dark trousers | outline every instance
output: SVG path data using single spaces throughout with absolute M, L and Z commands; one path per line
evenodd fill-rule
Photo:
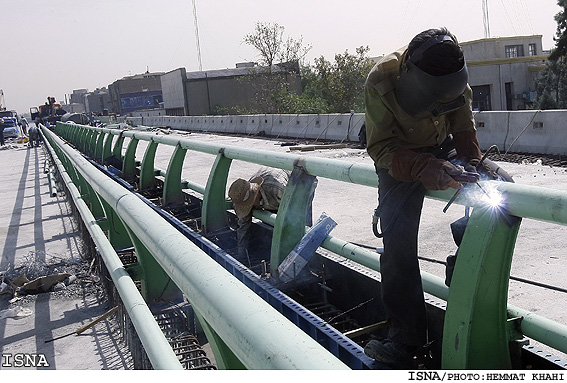
M 384 251 L 380 258 L 381 276 L 381 296 L 389 324 L 389 339 L 406 345 L 417 346 L 424 345 L 427 341 L 427 321 L 425 304 L 418 259 L 418 232 L 421 213 L 426 190 L 421 183 L 401 182 L 390 176 L 387 169 L 376 169 L 379 177 L 379 192 L 380 226 L 383 236 L 383 243 Z
M 388 173 L 388 169 L 376 168 L 379 179 L 379 207 L 380 227 L 382 232 L 384 249 L 380 259 L 381 275 L 381 296 L 389 324 L 389 339 L 406 345 L 417 346 L 424 345 L 427 341 L 427 317 L 418 259 L 418 233 L 421 213 L 426 192 L 425 187 L 419 182 L 402 182 L 395 179 Z M 430 153 L 439 158 L 451 160 L 456 156 L 452 139 L 450 135 L 441 145 L 412 150 Z

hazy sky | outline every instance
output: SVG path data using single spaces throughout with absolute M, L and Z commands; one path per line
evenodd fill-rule
M 199 68 L 196 44 L 192 0 L 0 0 L 1 27 L 0 32 L 0 89 L 4 90 L 6 107 L 22 113 L 29 112 L 30 107 L 45 103 L 47 95 L 61 101 L 75 89 L 105 87 L 121 77 L 145 72 L 168 71 L 181 67 L 193 72 Z M 233 68 L 237 62 L 258 60 L 253 49 L 242 43 L 243 37 L 254 30 L 255 22 L 276 22 L 285 27 L 285 34 L 313 46 L 306 60 L 312 64 L 314 58 L 322 56 L 333 62 L 335 53 L 354 52 L 358 46 L 369 46 L 371 57 L 388 53 L 406 44 L 418 33 L 428 28 L 446 26 L 461 42 L 484 38 L 481 0 L 353 0 L 349 1 L 327 0 L 196 0 L 196 5 L 203 70 Z M 553 18 L 560 10 L 556 0 L 488 0 L 491 37 L 522 35 L 543 35 L 543 49 L 552 49 L 557 25 Z

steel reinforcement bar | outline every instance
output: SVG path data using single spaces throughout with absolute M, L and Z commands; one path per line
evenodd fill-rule
M 178 359 L 153 316 L 145 301 L 138 290 L 134 282 L 124 267 L 118 255 L 90 210 L 80 191 L 74 183 L 63 164 L 59 159 L 51 145 L 52 139 L 48 139 L 46 143 L 47 148 L 61 178 L 88 231 L 100 254 L 116 288 L 119 293 L 123 304 L 133 324 L 154 369 L 183 369 Z
M 529 312 L 507 305 L 507 296 L 513 250 L 522 217 L 566 225 L 567 221 L 567 192 L 516 184 L 486 181 L 479 183 L 485 188 L 495 188 L 505 197 L 503 207 L 488 207 L 486 202 L 470 198 L 464 193 L 454 202 L 474 208 L 461 245 L 451 289 L 445 287 L 441 278 L 422 272 L 425 291 L 447 301 L 443 341 L 443 368 L 510 368 L 509 342 L 525 335 L 567 354 L 567 326 L 553 322 Z M 226 180 L 231 161 L 235 159 L 266 166 L 290 170 L 299 169 L 308 175 L 327 178 L 374 187 L 379 184 L 373 166 L 323 158 L 308 157 L 200 142 L 183 137 L 162 135 L 140 131 L 90 127 L 57 123 L 57 133 L 70 141 L 80 150 L 101 162 L 113 156 L 123 161 L 122 176 L 132 176 L 137 164 L 133 154 L 139 140 L 149 141 L 149 145 L 140 168 L 140 183 L 149 182 L 157 174 L 165 175 L 163 199 L 170 202 L 178 199 L 182 188 L 190 187 L 203 194 L 202 222 L 204 231 L 213 230 L 226 222 Z M 290 202 L 304 199 L 306 191 L 291 182 L 286 189 L 278 214 L 270 218 L 258 211 L 255 215 L 274 225 L 271 260 L 272 272 L 276 268 L 305 232 L 305 226 L 289 218 L 305 212 L 304 207 Z M 217 156 L 206 186 L 195 185 L 180 178 L 185 150 L 192 150 Z M 352 260 L 379 271 L 379 256 L 337 238 L 327 237 L 322 246 Z M 158 143 L 176 147 L 167 171 L 153 168 L 153 160 Z M 452 191 L 428 192 L 428 197 L 446 201 L 453 195 Z M 122 145 L 125 137 L 131 138 L 126 151 L 122 156 Z
M 346 365 L 261 299 L 257 295 L 218 264 L 173 227 L 141 200 L 122 186 L 103 174 L 79 153 L 50 131 L 43 128 L 44 134 L 68 172 L 73 174 L 83 197 L 88 189 L 93 189 L 107 213 L 107 220 L 113 220 L 119 217 L 133 242 L 138 254 L 148 250 L 157 262 L 154 266 L 161 267 L 187 297 L 200 318 L 221 338 L 216 341 L 226 345 L 243 368 L 254 369 L 347 369 Z M 98 202 L 91 197 L 89 203 L 94 211 Z M 151 325 L 150 321 L 141 318 L 141 326 Z M 153 350 L 150 346 L 146 351 L 152 360 Z M 90 221 L 91 226 L 100 224 L 100 220 Z

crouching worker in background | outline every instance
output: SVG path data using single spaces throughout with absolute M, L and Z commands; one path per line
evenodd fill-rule
M 247 181 L 240 178 L 233 182 L 229 189 L 228 194 L 232 201 L 235 212 L 238 218 L 237 235 L 239 257 L 243 256 L 247 256 L 250 242 L 253 209 L 261 209 L 275 213 L 278 211 L 285 188 L 289 181 L 292 172 L 286 170 L 276 169 L 261 168 Z M 317 182 L 315 178 L 310 194 L 306 218 L 306 226 L 312 226 L 312 202 Z
M 39 128 L 36 126 L 30 126 L 28 131 L 29 135 L 29 146 L 32 147 L 36 146 L 39 147 L 40 145 L 40 138 L 41 140 Z

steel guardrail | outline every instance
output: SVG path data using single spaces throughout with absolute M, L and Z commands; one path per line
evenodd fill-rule
M 521 309 L 507 305 L 507 292 L 510 266 L 515 242 L 522 217 L 565 225 L 567 221 L 567 193 L 545 188 L 483 180 L 482 187 L 497 189 L 505 198 L 505 206 L 497 209 L 487 209 L 486 203 L 461 196 L 454 202 L 474 207 L 470 224 L 462 244 L 454 281 L 449 290 L 440 278 L 422 272 L 425 291 L 448 301 L 445 325 L 443 355 L 445 368 L 486 368 L 493 365 L 499 368 L 505 368 L 509 359 L 508 342 L 523 334 L 553 347 L 562 352 L 567 352 L 567 326 L 550 321 Z M 184 150 L 192 150 L 215 155 L 220 159 L 236 159 L 266 166 L 292 170 L 299 166 L 309 175 L 374 187 L 379 184 L 373 166 L 337 160 L 309 157 L 200 142 L 188 138 L 161 135 L 139 131 L 89 127 L 70 124 L 58 124 L 57 129 L 60 134 L 84 149 L 96 142 L 101 148 L 103 140 L 108 156 L 113 136 L 118 136 L 113 154 L 121 153 L 122 138 L 127 137 L 132 141 L 143 140 L 155 144 L 171 145 Z M 377 255 L 341 240 L 330 237 L 322 245 L 343 256 L 379 271 L 379 259 Z M 453 195 L 452 191 L 428 192 L 427 197 L 447 201 Z M 205 191 L 204 203 L 208 196 L 209 185 L 198 188 Z M 487 294 L 493 295 L 497 299 L 481 300 Z M 218 178 L 226 177 L 227 164 Z M 459 339 L 459 347 L 453 351 L 455 339 Z M 105 154 L 99 151 L 95 156 L 102 158 Z M 495 350 L 490 352 L 479 352 L 486 349 Z M 287 213 L 284 208 L 278 215 Z M 170 170 L 163 172 L 167 176 Z
M 347 369 L 347 366 L 313 339 L 291 323 L 217 263 L 170 225 L 140 199 L 95 168 L 87 159 L 48 129 L 41 130 L 56 150 L 58 157 L 64 156 L 68 172 L 70 167 L 81 176 L 96 193 L 120 218 L 128 229 L 130 235 L 143 244 L 171 279 L 188 298 L 193 307 L 236 356 L 245 369 Z

